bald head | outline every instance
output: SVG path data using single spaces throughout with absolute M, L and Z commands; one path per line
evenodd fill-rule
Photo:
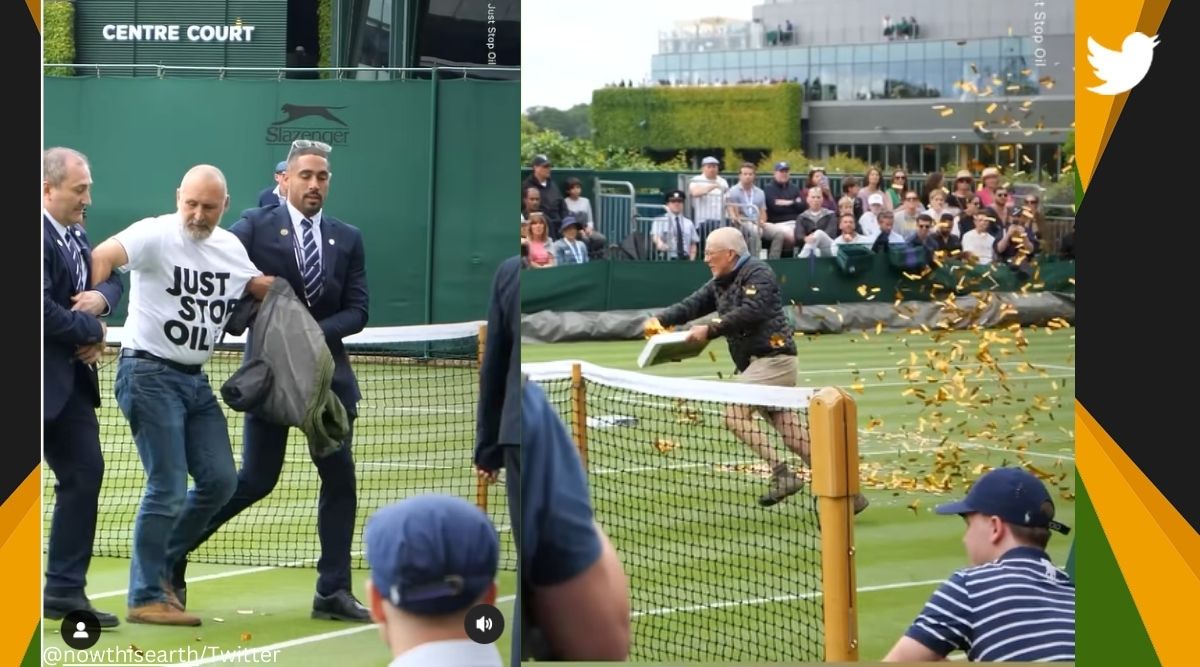
M 731 227 L 724 227 L 712 231 L 708 236 L 706 242 L 706 247 L 714 251 L 721 250 L 733 250 L 739 257 L 748 253 L 748 248 L 741 230 Z
M 188 170 L 182 180 L 177 193 L 178 211 L 186 232 L 195 240 L 200 241 L 207 239 L 219 224 L 222 215 L 227 209 L 229 201 L 225 177 L 219 169 L 210 165 L 197 165 Z

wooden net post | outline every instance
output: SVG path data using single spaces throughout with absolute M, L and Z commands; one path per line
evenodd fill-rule
M 822 550 L 822 576 L 826 662 L 858 661 L 858 643 L 855 562 L 853 532 L 854 500 L 859 491 L 856 405 L 849 394 L 837 388 L 828 387 L 819 391 L 810 403 L 809 414 L 812 455 L 813 491 L 818 500 Z
M 586 391 L 580 363 L 572 364 L 571 379 L 572 433 L 577 445 L 585 470 L 588 469 L 586 398 Z
M 479 366 L 479 376 L 477 379 L 477 386 L 481 386 L 483 357 L 485 352 L 487 331 L 487 325 L 485 324 L 480 326 L 477 336 L 477 362 Z M 488 482 L 483 478 L 477 475 L 476 503 L 486 513 L 488 508 Z

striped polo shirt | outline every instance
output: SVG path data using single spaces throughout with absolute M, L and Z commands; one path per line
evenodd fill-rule
M 1029 662 L 1075 661 L 1075 587 L 1069 576 L 1055 566 L 1041 549 L 1023 546 L 1011 549 L 994 562 L 957 571 L 933 595 L 905 635 L 943 656 L 955 650 L 964 650 L 971 661 L 1008 661 Z

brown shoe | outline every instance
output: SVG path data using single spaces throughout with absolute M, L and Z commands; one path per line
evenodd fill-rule
M 185 611 L 185 606 L 184 605 L 176 594 L 174 589 L 168 581 L 162 580 L 160 585 L 166 596 L 168 604 L 180 611 Z
M 197 616 L 184 612 L 165 602 L 152 602 L 141 606 L 128 608 L 126 622 L 133 623 L 182 626 L 201 626 L 201 619 Z
M 856 515 L 860 513 L 868 507 L 870 503 L 867 497 L 861 493 L 858 493 L 854 500 L 854 514 Z

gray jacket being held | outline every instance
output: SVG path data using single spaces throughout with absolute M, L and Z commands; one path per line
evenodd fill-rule
M 275 279 L 262 303 L 252 299 L 245 299 L 234 312 L 226 329 L 230 333 L 237 336 L 253 321 L 242 366 L 221 388 L 221 394 L 227 404 L 236 411 L 247 412 L 272 423 L 300 428 L 307 437 L 309 449 L 314 457 L 323 457 L 339 449 L 349 430 L 349 419 L 345 408 L 331 389 L 334 362 L 321 329 L 286 280 Z

